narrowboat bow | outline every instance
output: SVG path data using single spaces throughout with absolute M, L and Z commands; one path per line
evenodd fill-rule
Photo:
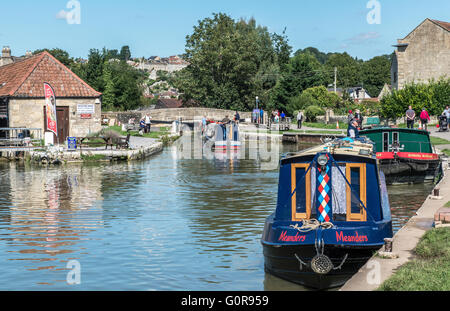
M 275 212 L 267 218 L 262 238 L 266 271 L 281 278 L 306 286 L 318 289 L 325 289 L 341 286 L 357 271 L 361 268 L 384 243 L 384 239 L 392 237 L 392 223 L 389 202 L 383 173 L 379 171 L 371 142 L 364 139 L 353 140 L 346 138 L 335 140 L 326 144 L 297 153 L 288 155 L 281 160 L 277 207 Z

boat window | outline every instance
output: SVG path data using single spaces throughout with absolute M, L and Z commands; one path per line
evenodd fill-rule
M 389 152 L 389 133 L 387 132 L 383 132 L 383 152 Z
M 296 191 L 292 198 L 292 221 L 300 221 L 306 219 L 310 219 L 311 213 L 311 187 L 310 183 L 311 179 L 311 169 L 305 177 L 305 174 L 309 167 L 309 164 L 292 164 L 291 170 L 292 178 L 292 192 Z
M 347 205 L 347 190 L 345 177 L 346 175 L 346 167 L 345 163 L 338 163 L 339 168 L 333 165 L 332 172 L 332 207 L 333 221 L 346 221 Z
M 366 189 L 365 164 L 355 164 L 347 164 L 346 175 L 350 184 L 352 189 L 347 185 L 347 221 L 367 221 L 366 212 L 361 202 L 366 206 Z

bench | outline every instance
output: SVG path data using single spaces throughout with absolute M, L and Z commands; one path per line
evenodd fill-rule
M 363 128 L 367 128 L 370 129 L 374 127 L 380 126 L 381 122 L 379 117 L 368 117 L 366 122 L 366 126 Z
M 128 149 L 129 147 L 129 143 L 131 135 L 129 132 L 125 139 L 125 137 L 121 137 L 117 139 L 116 145 L 118 149 Z

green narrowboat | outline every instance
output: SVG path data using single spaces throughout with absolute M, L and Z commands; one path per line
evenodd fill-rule
M 433 182 L 439 171 L 441 163 L 440 157 L 433 149 L 430 139 L 429 132 L 424 130 L 384 127 L 369 129 L 360 131 L 360 135 L 368 138 L 374 142 L 378 161 L 379 160 L 381 169 L 385 175 L 387 184 L 418 183 Z

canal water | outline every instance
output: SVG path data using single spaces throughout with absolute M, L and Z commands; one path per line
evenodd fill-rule
M 278 178 L 278 170 L 261 170 L 261 160 L 193 159 L 179 159 L 180 147 L 177 143 L 147 161 L 117 164 L 73 165 L 46 168 L 10 163 L 0 164 L 0 262 L 2 266 L 0 290 L 194 290 L 198 291 L 223 290 L 304 290 L 300 287 L 264 273 L 264 262 L 260 240 L 265 218 L 275 210 Z M 431 186 L 389 186 L 395 229 L 399 229 L 415 213 L 431 190 Z M 288 145 L 280 147 L 280 152 L 294 151 L 299 147 Z

